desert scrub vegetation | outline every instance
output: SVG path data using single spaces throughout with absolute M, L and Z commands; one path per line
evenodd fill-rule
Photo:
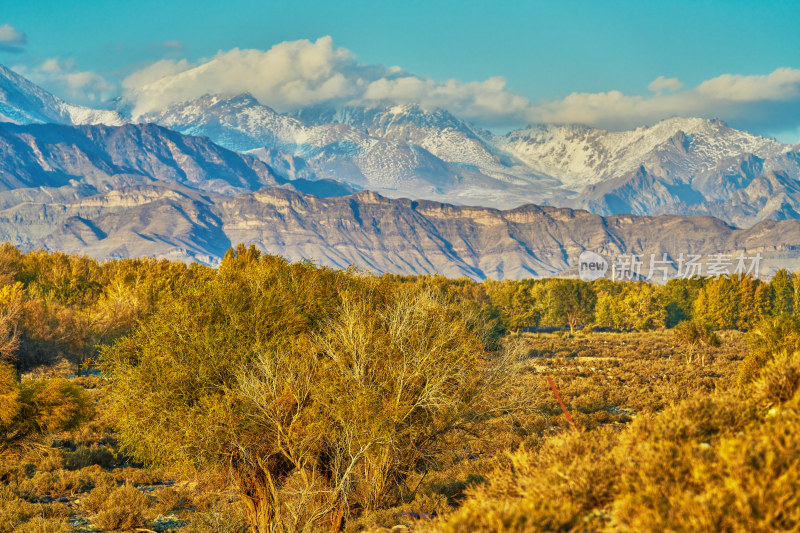
M 147 464 L 188 469 L 206 467 L 225 469 L 234 479 L 253 531 L 309 531 L 338 528 L 354 513 L 367 512 L 399 503 L 411 488 L 406 481 L 452 444 L 452 435 L 470 428 L 491 409 L 490 394 L 504 378 L 504 358 L 487 353 L 487 328 L 482 317 L 441 291 L 409 284 L 390 284 L 380 280 L 260 255 L 252 250 L 227 257 L 213 281 L 177 296 L 128 337 L 102 352 L 103 370 L 111 379 L 113 406 L 124 451 Z
M 144 470 L 119 451 L 107 407 L 107 389 L 97 384 L 94 378 L 17 378 L 13 371 L 7 373 L 5 390 L 26 388 L 48 392 L 46 401 L 36 400 L 38 412 L 23 406 L 30 418 L 23 427 L 11 432 L 16 437 L 6 445 L 0 457 L 0 533 L 24 532 L 37 533 L 79 531 L 129 531 L 136 528 L 166 531 L 178 528 L 188 532 L 246 531 L 246 524 L 235 494 L 231 494 L 226 479 L 212 478 L 202 473 L 186 479 L 176 479 L 174 475 L 160 471 Z M 17 422 L 11 417 L 11 425 L 2 426 L 7 432 Z M 219 527 L 224 517 L 227 527 Z M 30 396 L 18 395 L 16 401 Z M 63 394 L 65 386 L 69 388 L 69 394 Z
M 0 457 L 15 453 L 21 447 L 31 444 L 33 438 L 42 434 L 75 428 L 79 423 L 90 417 L 92 407 L 80 388 L 62 379 L 38 380 L 19 380 L 12 366 L 0 364 Z
M 740 368 L 739 375 L 739 384 L 745 385 L 758 378 L 763 368 L 777 355 L 784 353 L 792 353 L 800 351 L 800 317 L 787 315 L 778 315 L 780 316 L 764 318 L 748 335 L 748 341 L 751 349 Z
M 291 263 L 240 245 L 229 252 L 218 269 L 145 259 L 109 261 L 38 251 L 23 253 L 8 245 L 0 247 L 0 404 L 5 453 L 0 456 L 0 532 L 135 530 L 195 532 L 294 531 L 384 531 L 393 527 L 453 531 L 753 531 L 796 530 L 795 417 L 797 400 L 800 276 L 781 271 L 769 282 L 746 278 L 672 280 L 664 286 L 635 282 L 540 280 L 485 282 L 429 276 L 376 276 Z M 571 430 L 546 378 L 553 379 L 578 429 Z
M 695 394 L 656 413 L 642 413 L 621 431 L 607 426 L 577 433 L 565 432 L 547 438 L 533 449 L 522 448 L 509 454 L 483 484 L 473 487 L 461 508 L 435 527 L 442 531 L 796 531 L 800 525 L 800 478 L 797 474 L 797 463 L 800 456 L 800 354 L 783 354 L 768 362 L 759 378 L 744 389 L 734 388 L 714 394 Z

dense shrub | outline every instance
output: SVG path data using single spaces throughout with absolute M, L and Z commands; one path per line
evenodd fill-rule
M 800 350 L 800 317 L 782 315 L 762 320 L 748 335 L 747 339 L 751 350 L 742 363 L 739 374 L 739 384 L 745 385 L 757 379 L 765 366 L 776 355 L 786 352 L 790 354 Z
M 765 367 L 762 376 L 750 390 L 692 397 L 656 415 L 641 415 L 621 433 L 608 429 L 551 437 L 538 450 L 514 452 L 506 463 L 489 476 L 486 484 L 474 486 L 464 506 L 440 526 L 443 531 L 659 531 L 793 531 L 800 528 L 800 478 L 796 471 L 796 459 L 800 454 L 800 355 L 777 358 Z
M 424 467 L 446 442 L 448 435 L 470 422 L 480 409 L 484 390 L 495 382 L 496 373 L 486 365 L 484 319 L 439 291 L 413 285 L 398 285 L 300 263 L 294 264 L 248 251 L 244 260 L 239 253 L 228 257 L 214 280 L 185 293 L 159 311 L 130 337 L 121 340 L 104 353 L 104 370 L 112 380 L 115 411 L 125 449 L 139 459 L 155 465 L 212 466 L 229 469 L 237 483 L 252 527 L 260 532 L 283 527 L 293 531 L 337 526 L 354 509 L 372 509 L 397 501 L 411 472 Z
M 63 379 L 31 380 L 19 381 L 13 368 L 9 366 L 0 364 L 0 456 L 25 443 L 31 437 L 40 434 L 74 428 L 91 416 L 92 406 L 82 389 Z
M 125 484 L 118 487 L 99 487 L 93 490 L 84 503 L 85 507 L 96 512 L 93 522 L 94 526 L 103 531 L 127 531 L 144 527 L 147 521 L 146 516 L 151 505 L 149 498 L 130 484 Z
M 693 362 L 696 351 L 702 346 L 711 347 L 719 346 L 721 342 L 719 338 L 711 326 L 691 321 L 682 321 L 673 328 L 673 339 L 678 343 L 688 348 L 688 353 L 686 357 L 687 362 Z M 705 366 L 705 356 L 701 357 L 701 363 Z

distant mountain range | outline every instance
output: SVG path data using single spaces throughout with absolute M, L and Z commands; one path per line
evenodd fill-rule
M 702 214 L 716 216 L 743 228 L 767 219 L 779 220 L 800 217 L 800 145 L 786 145 L 731 128 L 716 120 L 675 118 L 631 131 L 613 132 L 578 126 L 536 126 L 499 136 L 466 123 L 441 110 L 425 111 L 414 105 L 367 108 L 304 109 L 292 116 L 278 114 L 246 94 L 232 97 L 208 96 L 140 117 L 189 135 L 202 135 L 229 149 L 252 153 L 270 163 L 264 152 L 277 151 L 299 159 L 309 176 L 325 177 L 393 197 L 406 197 L 505 208 L 532 203 L 587 209 L 598 214 Z
M 378 272 L 417 273 L 438 272 L 451 276 L 514 278 L 569 273 L 583 249 L 614 256 L 621 253 L 662 254 L 762 253 L 764 273 L 782 266 L 800 268 L 800 148 L 732 129 L 717 121 L 678 118 L 628 132 L 610 132 L 575 126 L 537 126 L 499 136 L 469 124 L 442 110 L 427 111 L 415 106 L 308 108 L 291 115 L 277 113 L 248 95 L 205 97 L 141 117 L 126 117 L 124 101 L 117 111 L 95 110 L 66 103 L 0 65 L 0 141 L 0 238 L 27 248 L 43 247 L 104 257 L 155 256 L 215 264 L 232 243 L 254 243 L 268 252 L 339 267 L 351 264 Z M 533 202 L 571 208 L 524 205 Z

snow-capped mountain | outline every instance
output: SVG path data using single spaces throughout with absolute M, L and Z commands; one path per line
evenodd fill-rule
M 546 176 L 534 173 L 524 164 L 494 150 L 485 139 L 491 136 L 443 111 L 426 112 L 414 105 L 365 108 L 354 107 L 305 109 L 293 116 L 280 114 L 248 95 L 233 96 L 209 95 L 192 101 L 175 104 L 162 111 L 135 117 L 138 121 L 152 121 L 186 134 L 207 136 L 226 148 L 262 155 L 264 148 L 277 150 L 303 159 L 314 176 L 342 181 L 352 186 L 378 191 L 392 197 L 425 198 L 497 206 L 512 206 L 533 202 L 540 202 L 557 195 L 558 182 Z
M 765 220 L 800 217 L 800 145 L 791 146 L 728 127 L 721 121 L 696 118 L 674 118 L 628 131 L 615 132 L 579 126 L 539 125 L 499 135 L 474 126 L 441 109 L 427 110 L 415 105 L 383 105 L 304 108 L 289 114 L 279 113 L 248 95 L 208 95 L 139 116 L 122 118 L 137 106 L 122 99 L 117 102 L 119 112 L 93 110 L 68 104 L 0 65 L 0 119 L 20 123 L 54 122 L 63 124 L 153 122 L 186 135 L 203 136 L 228 149 L 256 156 L 287 180 L 301 179 L 306 185 L 318 180 L 333 180 L 345 184 L 345 188 L 325 185 L 318 190 L 372 190 L 393 198 L 403 197 L 502 208 L 534 203 L 587 209 L 599 214 L 709 214 L 743 227 Z
M 800 210 L 800 198 L 794 190 L 800 173 L 797 163 L 798 148 L 731 128 L 721 121 L 696 118 L 674 118 L 628 131 L 615 132 L 579 126 L 538 125 L 499 136 L 463 121 L 444 110 L 425 110 L 416 105 L 359 107 L 353 106 L 304 108 L 290 115 L 276 113 L 248 94 L 233 97 L 209 96 L 175 105 L 143 117 L 184 133 L 203 135 L 228 148 L 260 155 L 276 149 L 306 161 L 308 172 L 394 197 L 402 196 L 504 208 L 530 202 L 585 208 L 601 214 L 712 214 L 738 225 L 751 225 L 761 220 L 791 217 Z M 760 162 L 754 166 L 743 163 L 754 158 Z
M 778 156 L 786 151 L 787 147 L 772 139 L 768 139 L 730 128 L 721 121 L 696 118 L 670 118 L 649 127 L 641 127 L 634 130 L 615 132 L 579 126 L 540 125 L 512 132 L 502 137 L 494 137 L 494 145 L 499 149 L 511 153 L 533 169 L 556 178 L 573 190 L 579 191 L 588 186 L 621 176 L 644 165 L 660 175 L 693 176 L 713 169 L 733 157 L 749 154 L 764 158 Z
M 18 124 L 56 123 L 74 125 L 121 125 L 128 121 L 115 111 L 101 110 L 69 104 L 46 91 L 30 81 L 4 66 L 0 64 L 0 122 L 12 122 Z
M 661 127 L 669 123 L 679 130 L 645 152 L 637 153 L 647 137 L 629 143 L 620 150 L 617 157 L 589 161 L 596 164 L 598 175 L 573 198 L 562 200 L 560 205 L 582 208 L 604 215 L 625 213 L 644 214 L 697 214 L 717 216 L 740 227 L 747 227 L 766 219 L 779 220 L 797 217 L 800 207 L 800 147 L 781 144 L 774 140 L 755 136 L 730 128 L 718 121 L 706 121 L 698 119 L 670 119 L 653 127 L 655 137 L 668 135 Z

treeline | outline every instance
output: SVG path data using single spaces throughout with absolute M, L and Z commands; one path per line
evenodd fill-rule
M 475 282 L 466 278 L 451 280 L 443 277 L 383 276 L 401 282 L 417 282 L 424 278 L 429 283 L 444 286 L 465 300 L 472 302 L 494 316 L 506 331 L 538 329 L 574 329 L 589 327 L 623 331 L 671 328 L 684 321 L 691 321 L 716 329 L 730 329 L 749 330 L 768 316 L 800 316 L 800 272 L 791 273 L 780 269 L 768 283 L 748 276 L 733 276 L 714 278 L 673 279 L 663 285 L 640 282 L 611 281 L 606 279 L 589 282 L 573 279 L 514 280 Z
M 99 261 L 87 257 L 47 251 L 21 252 L 10 243 L 0 246 L 0 360 L 15 364 L 19 372 L 38 365 L 65 361 L 79 369 L 103 346 L 130 332 L 137 322 L 153 313 L 161 302 L 215 278 L 220 270 L 200 265 L 152 259 L 127 259 Z M 688 320 L 716 329 L 749 329 L 767 316 L 800 316 L 800 273 L 791 274 L 781 269 L 768 283 L 750 278 L 674 279 L 665 285 L 599 280 L 590 283 L 569 279 L 487 281 L 480 283 L 466 278 L 450 279 L 439 276 L 380 276 L 382 283 L 425 285 L 445 290 L 471 306 L 495 327 L 495 333 L 528 329 L 573 329 L 590 327 L 624 331 L 669 328 Z M 254 248 L 241 246 L 229 252 L 221 268 L 229 268 L 260 255 Z
M 50 365 L 65 361 L 78 371 L 96 352 L 98 346 L 108 344 L 131 331 L 137 321 L 150 314 L 164 298 L 184 290 L 193 283 L 214 277 L 214 270 L 200 265 L 149 259 L 125 259 L 101 262 L 87 257 L 39 250 L 23 253 L 11 244 L 0 245 L 0 362 L 13 363 L 20 372 L 39 365 Z

